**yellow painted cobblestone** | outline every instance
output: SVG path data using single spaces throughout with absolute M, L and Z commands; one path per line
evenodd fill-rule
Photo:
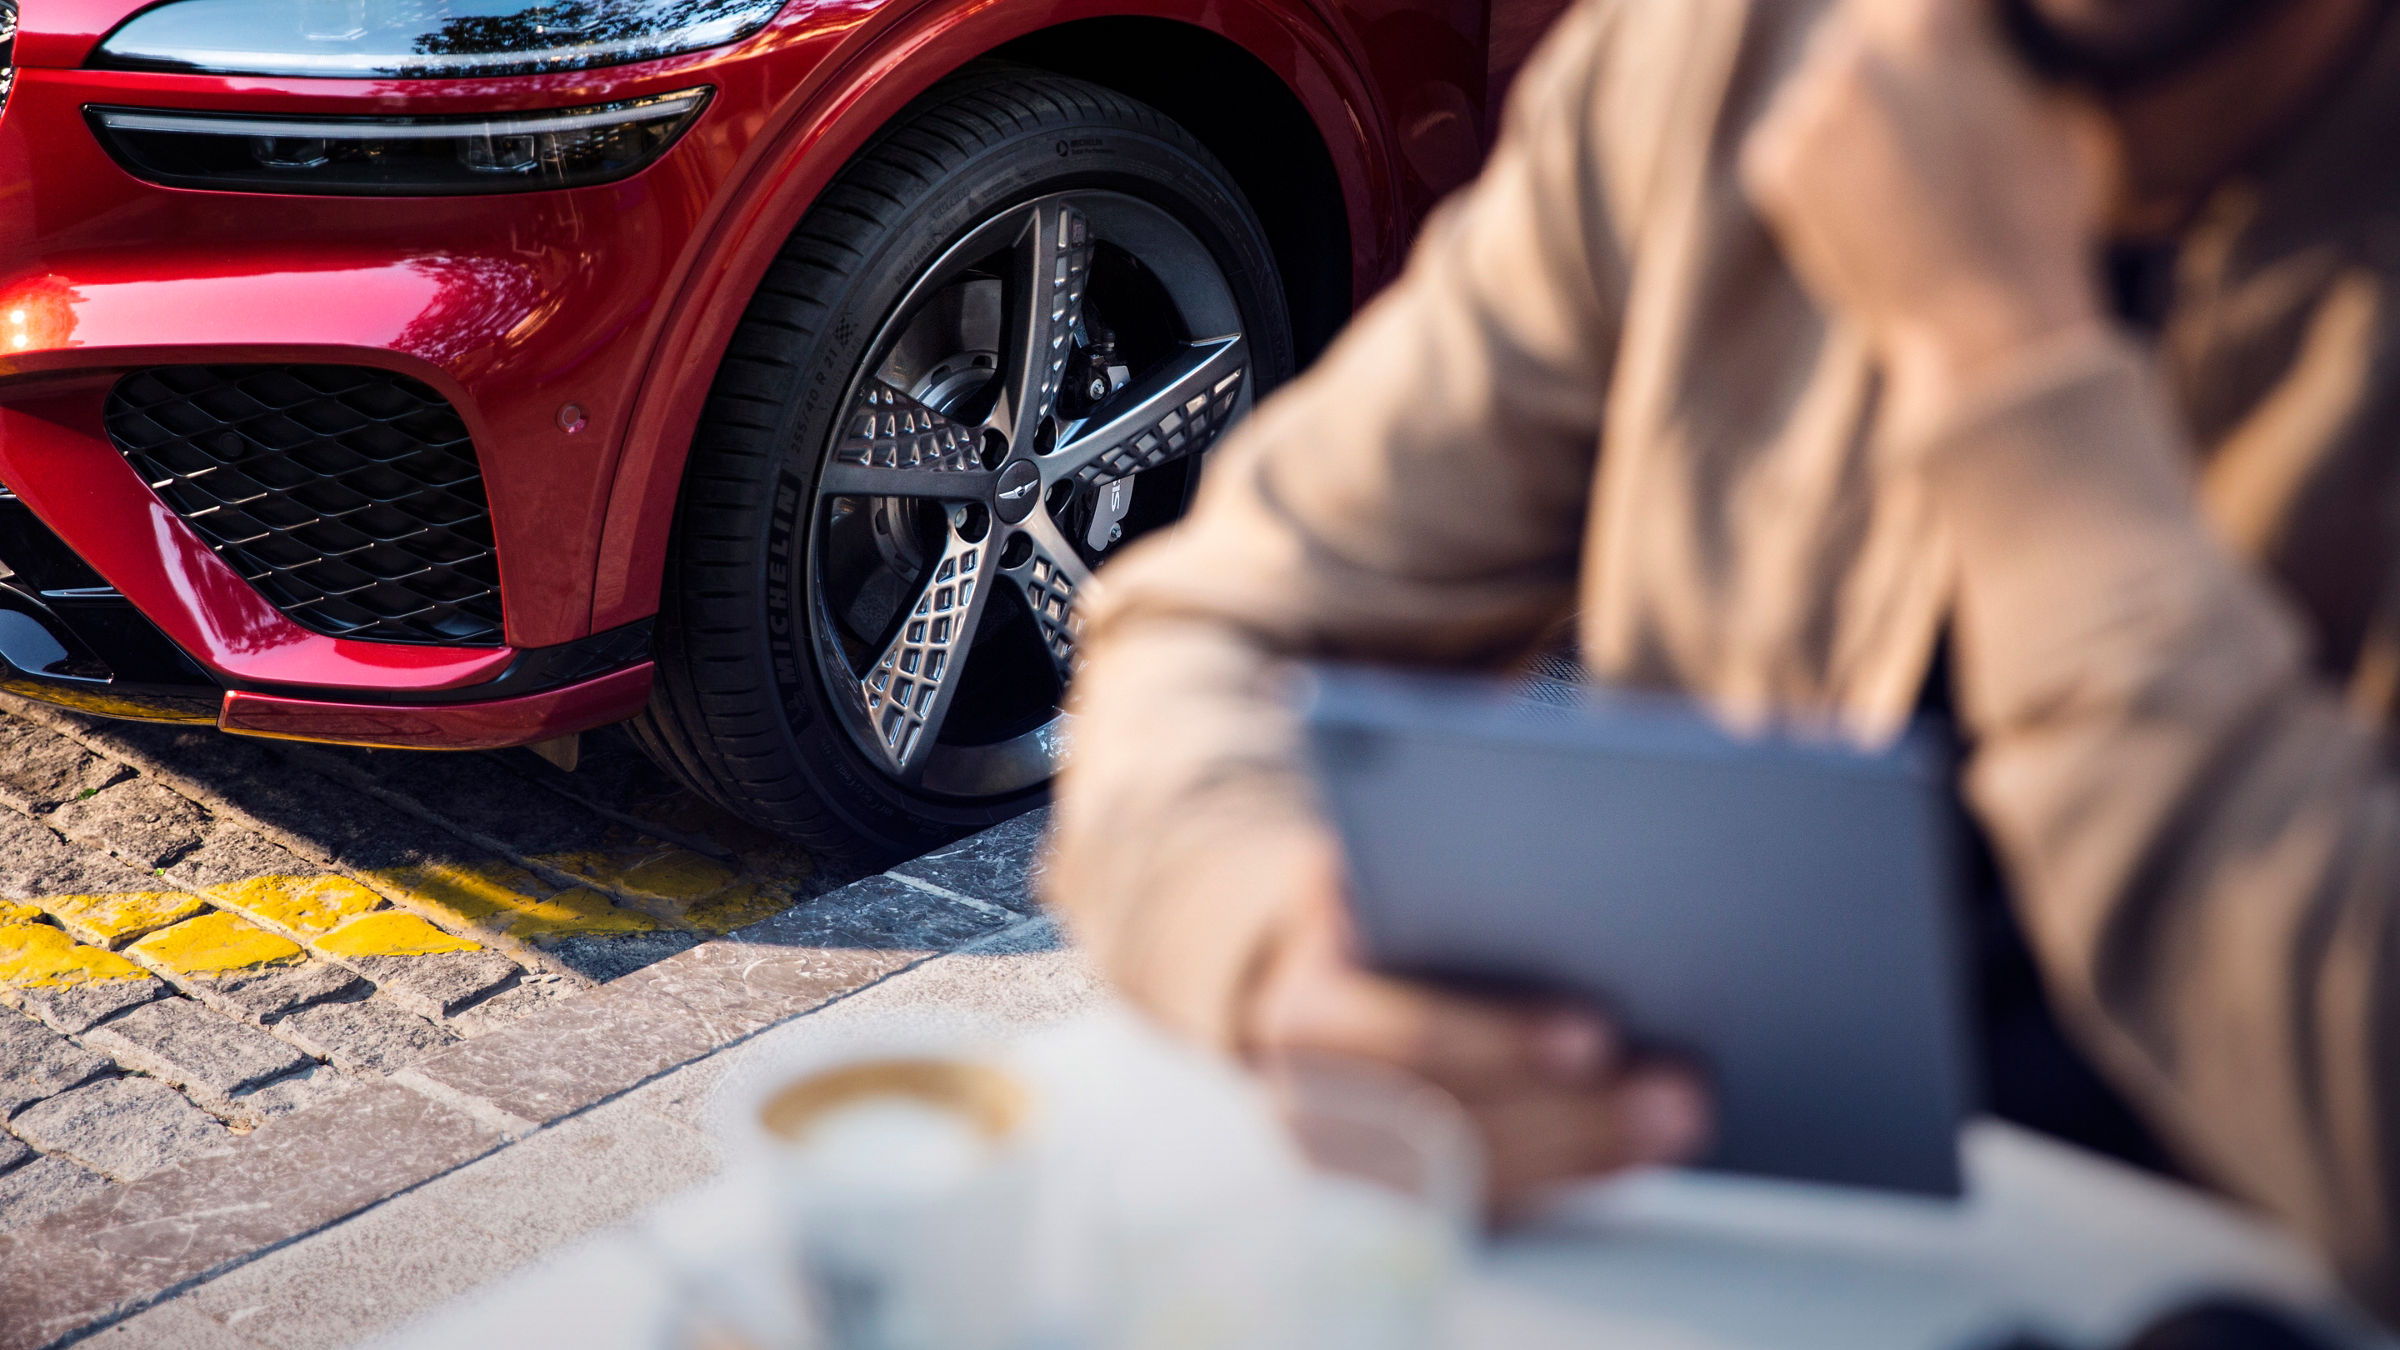
M 386 904 L 382 897 L 350 878 L 336 875 L 307 876 L 271 875 L 206 888 L 202 893 L 210 900 L 309 939 L 330 932 L 357 916 L 378 910 Z
M 598 846 L 536 854 L 551 838 L 505 835 L 519 852 L 475 861 L 472 830 L 450 826 L 451 846 L 468 845 L 467 860 L 384 870 L 316 873 L 322 852 L 234 809 L 226 821 L 267 831 L 270 844 L 250 857 L 230 846 L 160 873 L 154 882 L 132 874 L 119 884 L 162 888 L 0 901 L 0 988 L 25 987 L 0 1002 L 33 1000 L 32 986 L 166 978 L 188 989 L 210 985 L 283 988 L 298 975 L 259 980 L 250 973 L 289 966 L 344 975 L 311 955 L 350 959 L 356 973 L 403 991 L 419 980 L 498 964 L 493 956 L 453 956 L 495 948 L 538 971 L 558 963 L 584 974 L 586 958 L 612 971 L 624 958 L 567 939 L 637 938 L 673 929 L 715 936 L 787 909 L 816 866 L 807 853 L 685 792 L 638 790 L 595 802 L 602 828 L 579 827 L 551 837 Z M 219 806 L 143 752 L 127 760 L 142 772 Z M 609 950 L 630 955 L 674 948 L 654 938 Z M 168 887 L 228 876 L 245 878 L 182 892 Z M 425 815 L 408 802 L 379 792 L 369 794 L 409 814 Z M 416 971 L 378 958 L 430 958 Z M 117 986 L 103 997 L 120 1000 L 142 992 Z M 281 867 L 287 872 L 243 877 L 251 867 Z M 440 809 L 437 779 L 426 803 Z
M 44 923 L 0 924 L 0 987 L 59 987 L 113 980 L 149 978 L 149 973 L 122 956 L 104 948 L 76 942 L 68 933 Z
M 655 932 L 661 922 L 592 887 L 557 885 L 513 863 L 491 862 L 397 868 L 366 874 L 372 882 L 411 905 L 400 910 L 368 886 L 342 875 L 268 875 L 208 887 L 199 895 L 167 892 L 45 897 L 0 908 L 0 923 L 40 923 L 46 914 L 87 940 L 112 948 L 132 939 L 144 961 L 177 974 L 209 975 L 305 959 L 306 947 L 337 957 L 417 956 L 481 950 L 486 945 L 449 929 L 546 945 L 567 937 L 609 937 Z M 750 887 L 733 883 L 734 873 L 689 850 L 660 846 L 640 853 L 576 855 L 578 861 L 657 891 L 707 897 L 694 909 L 702 918 L 755 907 Z
M 538 860 L 613 890 L 686 905 L 717 895 L 735 884 L 739 874 L 712 859 L 679 845 L 647 840 L 636 846 L 547 855 Z
M 570 936 L 613 936 L 656 931 L 660 925 L 650 916 L 620 905 L 599 891 L 586 887 L 573 887 L 518 907 L 518 911 L 508 922 L 505 932 L 530 940 Z
M 723 857 L 739 859 L 742 877 L 756 886 L 770 890 L 795 888 L 814 874 L 815 862 L 806 851 L 687 792 L 680 791 L 634 803 L 632 813 L 682 837 L 707 841 Z
M 775 914 L 790 903 L 790 885 L 778 886 L 747 879 L 730 867 L 681 845 L 646 839 L 632 845 L 540 856 L 535 861 L 592 882 L 601 889 L 646 900 L 660 913 L 672 915 L 709 934 L 720 934 Z
M 514 864 L 495 862 L 476 864 L 433 864 L 380 870 L 372 875 L 377 881 L 404 893 L 412 901 L 467 926 L 531 941 L 570 936 L 611 936 L 655 931 L 659 925 L 654 918 L 623 906 L 587 887 L 561 888 Z
M 677 792 L 636 802 L 632 809 L 640 819 L 654 822 L 666 832 L 715 845 L 718 857 L 618 826 L 603 848 L 541 855 L 534 861 L 592 883 L 597 888 L 635 899 L 651 912 L 710 934 L 721 934 L 781 912 L 815 867 L 807 853 L 689 794 Z
M 112 948 L 200 913 L 207 906 L 199 897 L 181 892 L 161 891 L 39 897 L 33 902 L 58 920 L 61 925 L 84 941 Z
M 152 933 L 132 944 L 128 950 L 180 975 L 207 976 L 302 963 L 307 957 L 300 945 L 264 929 L 230 912 L 213 911 Z
M 360 916 L 314 941 L 313 945 L 320 951 L 338 957 L 415 956 L 482 950 L 479 943 L 447 933 L 420 916 L 400 910 L 384 910 Z
M 507 884 L 510 872 L 522 875 L 528 884 L 540 886 L 538 879 L 505 864 L 479 867 L 446 863 L 381 869 L 368 873 L 370 879 L 390 892 L 402 893 L 411 904 L 426 908 L 468 927 L 496 929 L 513 908 L 502 896 L 515 893 Z
M 684 915 L 696 928 L 712 936 L 719 936 L 764 920 L 782 912 L 793 904 L 792 886 L 743 882 L 693 907 Z

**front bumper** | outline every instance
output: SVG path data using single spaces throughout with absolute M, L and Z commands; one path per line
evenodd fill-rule
M 227 732 L 264 737 L 392 748 L 457 750 L 501 748 L 529 744 L 624 720 L 638 713 L 648 700 L 653 668 L 646 658 L 590 678 L 522 695 L 442 703 L 361 703 L 249 690 L 220 690 L 204 685 L 167 685 L 128 676 L 91 659 L 92 650 L 73 625 L 17 588 L 0 583 L 0 691 L 80 712 L 127 720 L 214 725 Z
M 0 550 L 0 688 L 108 715 L 213 721 L 228 731 L 378 745 L 463 748 L 532 742 L 633 715 L 647 698 L 648 621 L 594 631 L 594 582 L 627 424 L 637 396 L 653 378 L 693 378 L 654 352 L 673 297 L 707 261 L 709 231 L 741 177 L 744 149 L 826 45 L 782 20 L 738 47 L 627 67 L 510 79 L 425 81 L 267 80 L 37 66 L 21 69 L 0 117 Z M 499 646 L 361 640 L 309 629 L 263 594 L 145 481 L 111 437 L 103 415 L 109 392 L 125 374 L 161 365 L 341 364 L 394 372 L 438 392 L 464 419 L 479 458 L 504 604 Z M 501 113 L 633 98 L 705 85 L 719 92 L 678 143 L 633 178 L 590 187 L 470 197 L 342 198 L 168 188 L 133 177 L 100 146 L 82 113 L 93 105 L 318 115 Z M 13 511 L 90 573 L 62 585 L 42 581 L 44 545 L 6 524 Z M 656 559 L 609 559 L 612 571 L 656 567 Z
M 491 680 L 447 690 L 389 695 L 367 690 L 343 700 L 315 691 L 261 685 L 227 688 L 171 641 L 136 607 L 83 563 L 15 495 L 0 490 L 0 691 L 86 713 L 131 720 L 215 725 L 227 731 L 257 736 L 415 749 L 472 749 L 522 745 L 618 721 L 638 713 L 649 695 L 651 624 L 641 621 L 553 647 L 517 650 Z
M 554 644 L 451 647 L 334 638 L 302 629 L 232 569 L 138 476 L 104 433 L 80 422 L 90 400 L 73 384 L 0 408 L 0 593 L 0 690 L 86 712 L 151 721 L 208 722 L 241 734 L 403 748 L 472 749 L 531 743 L 617 721 L 639 713 L 648 695 L 650 624 L 646 620 Z

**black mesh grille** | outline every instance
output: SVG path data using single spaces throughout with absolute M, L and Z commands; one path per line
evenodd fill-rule
M 489 514 L 474 449 L 461 418 L 446 400 L 418 381 L 384 371 L 350 366 L 173 366 L 136 371 L 120 380 L 108 398 L 105 423 L 116 445 L 163 499 L 229 563 L 297 623 L 319 633 L 364 639 L 445 644 L 498 644 L 502 639 L 502 608 Z

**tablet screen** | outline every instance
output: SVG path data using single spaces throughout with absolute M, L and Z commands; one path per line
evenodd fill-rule
M 1347 848 L 1353 911 L 1368 960 L 1397 974 L 1578 993 L 1603 1003 L 1635 1041 L 1694 1060 L 1708 1073 L 1717 1099 L 1717 1139 L 1706 1166 L 1790 1178 L 1948 1195 L 1960 1189 L 1957 1141 L 1972 1083 L 1964 1008 L 1956 818 L 1946 737 L 1922 729 L 1877 753 L 1788 736 L 1734 737 L 1681 703 L 1600 694 L 1575 707 L 1529 707 L 1497 683 L 1328 666 L 1312 673 L 1307 723 L 1324 799 Z

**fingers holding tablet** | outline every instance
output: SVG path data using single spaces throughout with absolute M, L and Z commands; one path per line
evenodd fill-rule
M 1644 1166 L 1689 1162 L 1705 1150 L 1710 1126 L 1710 1104 L 1700 1076 L 1678 1065 L 1656 1063 L 1634 1066 L 1600 1084 L 1582 1089 L 1537 1088 L 1464 1100 L 1487 1145 L 1487 1187 L 1494 1207 L 1505 1210 L 1532 1199 L 1557 1182 Z
M 1245 999 L 1244 1040 L 1253 1057 L 1322 1052 L 1375 1060 L 1418 1074 L 1453 1094 L 1478 1125 L 1487 1150 L 1492 1200 L 1506 1208 L 1550 1183 L 1640 1165 L 1688 1160 L 1704 1147 L 1709 1129 L 1708 1099 L 1698 1076 L 1676 1065 L 1628 1059 L 1617 1030 L 1594 1010 L 1557 1000 L 1481 997 L 1368 970 L 1355 958 L 1338 871 L 1330 864 L 1302 887 L 1307 897 L 1265 957 Z

